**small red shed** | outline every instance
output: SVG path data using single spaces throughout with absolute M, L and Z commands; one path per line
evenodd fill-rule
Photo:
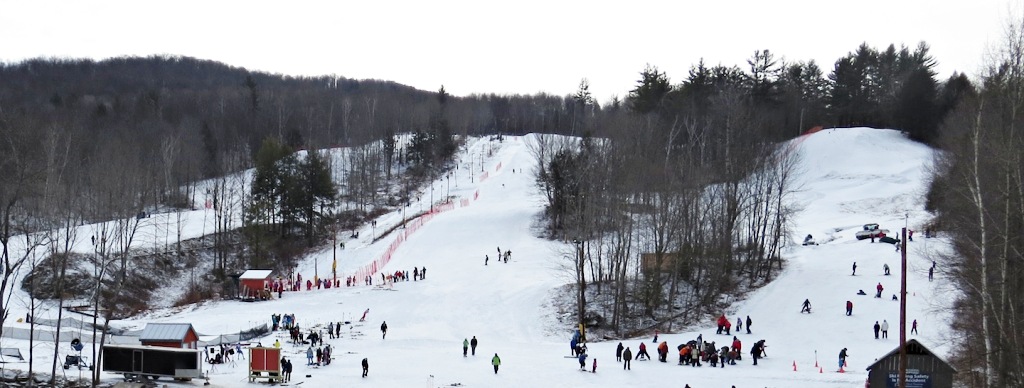
M 148 323 L 139 338 L 142 345 L 191 349 L 198 349 L 199 336 L 190 323 Z
M 255 298 L 259 299 L 263 290 L 271 287 L 273 281 L 271 277 L 273 270 L 256 270 L 252 269 L 246 271 L 239 277 L 240 285 L 240 293 L 242 297 L 249 298 Z
M 281 357 L 281 348 L 259 347 L 249 348 L 250 352 L 249 358 L 250 362 L 249 381 L 253 382 L 257 379 L 261 379 L 266 378 L 271 383 L 283 381 L 284 377 L 282 372 Z

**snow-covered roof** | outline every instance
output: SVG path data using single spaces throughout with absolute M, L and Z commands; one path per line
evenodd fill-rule
M 246 270 L 240 277 L 240 279 L 265 279 L 269 277 L 273 271 L 271 270 Z
M 144 329 L 142 333 L 139 337 L 140 341 L 181 341 L 185 338 L 189 330 L 193 330 L 191 323 L 149 323 Z

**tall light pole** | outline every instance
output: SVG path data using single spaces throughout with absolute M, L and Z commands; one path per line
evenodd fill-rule
M 908 360 L 907 361 L 906 340 L 906 306 L 907 284 L 907 278 L 906 274 L 907 268 L 907 227 L 905 226 L 902 230 L 901 240 L 899 241 L 901 253 L 901 287 L 900 310 L 900 327 L 899 360 L 899 372 L 898 387 L 906 387 L 906 376 Z
M 333 265 L 336 266 L 337 260 L 337 217 L 335 217 L 332 210 L 332 243 Z M 315 276 L 317 276 L 316 267 L 315 269 Z M 316 264 L 316 258 L 315 261 Z
M 449 198 L 450 196 L 450 184 L 451 172 L 449 172 L 446 177 L 447 185 L 447 193 L 446 198 Z
M 337 282 L 337 258 L 336 254 L 334 260 L 332 263 L 332 281 Z M 337 244 L 337 248 L 345 249 L 344 248 L 344 242 Z
M 584 254 L 584 241 L 580 239 L 574 239 L 573 242 L 575 246 L 577 258 L 576 263 L 577 286 L 578 290 L 577 300 L 578 328 L 581 336 L 581 340 L 585 342 L 586 340 L 584 321 L 585 321 L 585 289 Z

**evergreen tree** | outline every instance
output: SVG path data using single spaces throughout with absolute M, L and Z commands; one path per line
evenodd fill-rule
M 936 105 L 937 97 L 937 85 L 932 73 L 929 69 L 921 67 L 911 72 L 897 96 L 894 123 L 898 128 L 906 131 L 912 139 L 928 143 L 935 139 L 937 135 L 937 128 L 939 121 L 939 112 Z
M 660 71 L 655 67 L 648 64 L 643 72 L 641 72 L 641 79 L 637 81 L 637 86 L 629 92 L 627 99 L 628 104 L 632 112 L 642 114 L 646 114 L 657 110 L 663 106 L 663 101 L 666 96 L 672 89 L 666 74 Z
M 829 91 L 828 102 L 835 123 L 839 125 L 872 125 L 872 120 L 869 112 L 873 112 L 875 105 L 872 100 L 871 92 L 874 83 L 870 76 L 870 69 L 874 59 L 873 51 L 863 43 L 856 53 L 851 53 L 836 62 L 833 71 L 829 76 L 831 87 Z
M 750 94 L 755 103 L 766 104 L 774 104 L 778 95 L 778 84 L 782 68 L 781 68 L 771 52 L 767 50 L 756 50 L 754 54 L 747 62 L 750 68 L 750 74 L 748 79 Z

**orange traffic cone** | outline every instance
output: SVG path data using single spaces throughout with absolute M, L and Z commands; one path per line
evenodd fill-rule
M 819 367 L 819 372 L 820 374 L 823 373 L 823 368 Z
M 819 367 L 818 361 L 816 359 L 814 367 Z
M 797 371 L 797 366 L 795 360 L 793 362 L 793 371 Z

